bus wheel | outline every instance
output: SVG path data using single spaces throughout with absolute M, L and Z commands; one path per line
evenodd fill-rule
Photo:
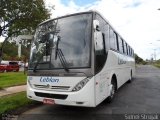
M 113 76 L 111 83 L 111 86 L 110 95 L 107 99 L 107 102 L 110 103 L 113 101 L 116 91 L 117 85 L 116 80 Z

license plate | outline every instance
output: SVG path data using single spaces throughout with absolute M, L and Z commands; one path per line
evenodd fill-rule
M 43 98 L 43 103 L 46 104 L 55 104 L 55 101 L 52 99 L 45 98 L 44 100 Z

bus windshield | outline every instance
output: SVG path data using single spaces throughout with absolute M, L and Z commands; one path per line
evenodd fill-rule
M 84 14 L 80 14 L 69 16 L 64 17 L 57 19 L 51 20 L 47 22 L 40 24 L 37 29 L 31 46 L 30 60 L 29 65 L 29 69 L 57 69 L 61 69 L 68 68 L 66 69 L 79 68 L 85 68 L 90 67 L 91 61 L 90 62 L 91 40 L 91 34 L 92 14 L 90 13 L 86 13 Z

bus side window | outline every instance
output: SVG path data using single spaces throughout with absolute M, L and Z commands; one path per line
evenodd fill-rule
M 123 38 L 122 40 L 121 38 L 122 43 L 123 55 L 125 53 L 124 44 Z
M 131 57 L 131 48 L 129 46 L 129 54 Z
M 128 46 L 126 42 L 126 54 L 129 55 L 128 52 Z
M 106 22 L 104 26 L 104 31 L 105 43 L 106 53 L 109 49 L 109 26 Z
M 95 19 L 99 21 L 99 29 L 101 33 L 102 31 L 103 46 L 104 44 L 103 48 L 104 46 L 104 50 L 103 54 L 100 54 L 96 52 L 95 55 L 95 63 L 96 61 L 95 66 L 95 73 L 97 73 L 102 69 L 105 64 L 107 56 L 105 49 L 107 49 L 105 45 L 107 44 L 106 41 L 107 43 L 106 35 L 107 37 L 106 31 L 108 30 L 106 26 L 105 28 L 106 24 L 106 23 L 102 17 L 97 14 L 96 14 L 95 18 L 96 17 Z
M 109 25 L 108 24 L 100 15 L 96 14 L 96 19 L 99 20 L 100 24 L 100 31 L 103 33 L 105 42 L 104 41 L 105 44 L 106 54 L 109 48 Z
M 118 37 L 117 33 L 115 33 L 116 37 L 116 39 L 117 51 L 121 50 L 119 48 L 119 44 Z
M 134 50 L 132 48 L 132 57 L 134 57 Z
M 130 49 L 131 51 L 130 46 L 128 46 L 128 55 L 131 56 L 130 51 Z
M 124 50 L 124 54 L 128 55 L 127 54 L 126 43 L 127 42 L 123 41 Z
M 131 56 L 133 56 L 133 50 L 131 48 Z
M 110 26 L 109 34 L 110 48 L 113 50 L 117 50 L 116 36 L 116 35 Z
M 119 49 L 119 52 L 122 53 L 123 53 L 123 46 L 122 39 L 118 36 Z

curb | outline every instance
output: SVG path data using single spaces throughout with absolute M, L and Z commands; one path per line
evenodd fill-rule
M 0 97 L 2 97 L 8 95 L 14 94 L 20 92 L 26 91 L 26 85 L 21 85 L 19 86 L 15 86 L 6 88 L 0 89 Z

